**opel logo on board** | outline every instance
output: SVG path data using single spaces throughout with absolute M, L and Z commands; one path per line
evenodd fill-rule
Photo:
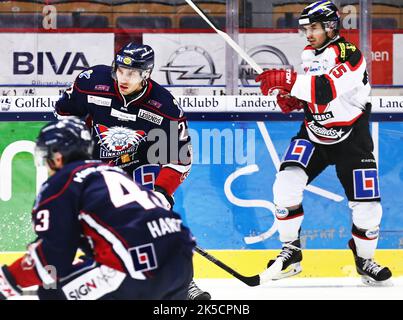
M 192 84 L 202 84 L 213 85 L 216 80 L 221 78 L 222 74 L 216 73 L 216 69 L 213 60 L 208 52 L 199 46 L 185 46 L 176 50 L 170 57 L 166 66 L 164 66 L 159 70 L 166 73 L 167 83 L 171 85 L 178 84 L 183 84 L 187 85 Z M 174 74 L 179 74 L 175 78 Z

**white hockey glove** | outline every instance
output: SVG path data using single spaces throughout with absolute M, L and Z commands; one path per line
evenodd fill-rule
M 8 266 L 2 266 L 0 269 L 0 300 L 6 300 L 9 298 L 19 296 L 22 294 L 22 290 L 18 287 L 12 275 L 9 271 L 7 267 Z

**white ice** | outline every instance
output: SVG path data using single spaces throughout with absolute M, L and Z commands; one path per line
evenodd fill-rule
M 358 277 L 350 278 L 298 278 L 294 277 L 270 282 L 256 287 L 249 287 L 243 283 L 236 279 L 194 279 L 199 287 L 209 292 L 212 296 L 212 300 L 403 300 L 403 277 L 397 277 L 392 279 L 392 286 L 384 287 L 371 287 L 364 285 Z M 17 299 L 32 300 L 37 297 L 29 296 L 24 296 Z
M 370 287 L 362 283 L 360 277 L 348 278 L 295 278 L 295 277 L 270 282 L 256 287 L 249 287 L 236 279 L 194 279 L 199 287 L 209 292 L 214 300 L 403 300 L 403 277 L 397 277 L 392 279 L 392 286 L 386 287 Z

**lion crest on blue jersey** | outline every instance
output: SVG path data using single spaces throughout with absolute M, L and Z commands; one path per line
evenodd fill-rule
M 109 128 L 103 125 L 96 125 L 96 131 L 99 138 L 98 144 L 102 145 L 101 146 L 101 158 L 109 158 L 118 157 L 124 154 L 131 154 L 136 153 L 137 149 L 141 142 L 145 141 L 147 136 L 146 132 L 141 130 L 134 130 L 121 126 L 114 126 Z

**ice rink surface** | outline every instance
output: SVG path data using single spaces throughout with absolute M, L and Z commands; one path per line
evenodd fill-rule
M 255 287 L 249 287 L 236 279 L 195 279 L 196 282 L 202 289 L 210 292 L 214 300 L 403 300 L 403 277 L 393 278 L 391 287 L 370 287 L 362 283 L 359 277 L 353 278 L 291 278 L 275 281 Z
M 289 278 L 271 282 L 255 287 L 249 287 L 243 283 L 236 279 L 194 279 L 199 287 L 209 292 L 212 296 L 212 300 L 403 300 L 403 277 L 397 277 L 392 279 L 392 285 L 387 287 L 370 287 L 363 284 L 360 278 L 356 277 L 349 278 Z M 36 300 L 37 298 L 33 296 L 24 296 L 14 300 Z

